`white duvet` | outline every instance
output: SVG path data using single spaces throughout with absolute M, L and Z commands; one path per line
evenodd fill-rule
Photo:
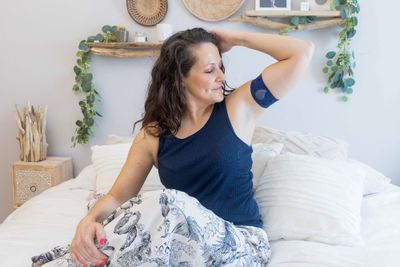
M 68 244 L 72 238 L 76 225 L 86 212 L 86 205 L 88 200 L 93 193 L 95 173 L 92 166 L 87 166 L 77 178 L 67 181 L 44 192 L 40 195 L 28 201 L 9 216 L 0 227 L 0 266 L 31 266 L 30 257 L 41 253 L 59 245 Z M 316 242 L 304 241 L 289 241 L 283 240 L 271 242 L 273 256 L 269 267 L 310 267 L 314 266 L 339 267 L 393 267 L 400 266 L 400 187 L 389 185 L 383 192 L 364 197 L 362 207 L 362 235 L 365 245 L 361 247 L 334 246 Z

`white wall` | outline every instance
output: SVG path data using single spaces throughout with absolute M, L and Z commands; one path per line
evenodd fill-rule
M 100 31 L 102 24 L 126 25 L 131 34 L 135 31 L 146 31 L 151 41 L 155 39 L 155 27 L 142 27 L 135 23 L 127 13 L 125 1 L 119 0 L 53 1 L 49 0 L 27 1 L 1 0 L 0 5 L 2 12 L 0 19 L 0 86 L 1 94 L 0 117 L 0 222 L 12 211 L 12 191 L 10 164 L 18 158 L 18 144 L 15 138 L 17 133 L 14 116 L 14 104 L 22 104 L 28 100 L 33 104 L 49 104 L 47 133 L 49 146 L 48 155 L 72 156 L 76 173 L 90 162 L 90 145 L 104 143 L 107 133 L 130 134 L 133 121 L 140 118 L 150 69 L 155 59 L 120 59 L 94 56 L 92 69 L 95 77 L 95 84 L 104 98 L 98 107 L 104 118 L 98 120 L 96 135 L 88 145 L 70 149 L 70 138 L 75 128 L 74 122 L 81 117 L 77 103 L 80 98 L 71 91 L 74 79 L 73 66 L 79 41 Z M 370 164 L 400 184 L 399 152 L 400 148 L 400 135 L 399 113 L 400 87 L 396 76 L 400 57 L 396 49 L 399 42 L 395 22 L 400 3 L 392 0 L 390 4 L 379 5 L 374 1 L 360 1 L 362 10 L 359 19 L 358 33 L 353 42 L 357 57 L 356 84 L 354 95 L 348 103 L 337 102 L 335 94 L 325 95 L 319 91 L 326 81 L 321 71 L 324 63 L 324 53 L 335 48 L 339 28 L 297 33 L 292 35 L 312 40 L 316 46 L 316 52 L 310 68 L 291 94 L 267 111 L 259 123 L 270 127 L 335 136 L 347 140 L 350 144 L 350 156 Z M 256 76 L 271 59 L 257 52 L 241 48 L 236 48 L 224 57 L 228 80 L 233 86 Z M 163 22 L 170 23 L 178 30 L 196 26 L 217 27 L 240 30 L 272 32 L 261 28 L 231 22 L 207 23 L 199 20 L 191 15 L 179 0 L 170 0 L 168 13 Z M 238 13 L 254 7 L 253 1 L 247 1 Z

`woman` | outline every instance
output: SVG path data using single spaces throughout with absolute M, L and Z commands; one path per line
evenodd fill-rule
M 162 46 L 160 56 L 154 65 L 141 129 L 133 142 L 127 159 L 115 183 L 107 195 L 100 199 L 78 226 L 70 248 L 70 256 L 74 262 L 83 266 L 109 263 L 116 266 L 265 266 L 270 259 L 270 251 L 266 234 L 263 230 L 261 218 L 252 192 L 251 155 L 252 150 L 250 143 L 256 120 L 269 105 L 286 95 L 309 64 L 313 51 L 313 44 L 290 37 L 265 34 L 216 30 L 210 32 L 197 28 L 175 33 Z M 264 52 L 278 61 L 264 69 L 258 78 L 247 82 L 225 97 L 225 77 L 221 54 L 238 45 Z M 158 167 L 162 183 L 169 189 L 134 198 L 124 214 L 104 228 L 101 222 L 115 209 L 138 194 L 152 166 Z M 104 245 L 112 250 L 99 248 Z M 123 230 L 125 225 L 131 228 Z

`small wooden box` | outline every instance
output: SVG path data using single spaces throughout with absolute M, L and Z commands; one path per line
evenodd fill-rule
M 72 178 L 73 174 L 72 165 L 72 159 L 69 157 L 47 157 L 47 159 L 39 162 L 29 162 L 17 161 L 12 164 L 12 178 L 13 184 L 14 206 L 16 208 L 23 204 L 27 200 L 39 194 L 45 190 L 66 180 Z

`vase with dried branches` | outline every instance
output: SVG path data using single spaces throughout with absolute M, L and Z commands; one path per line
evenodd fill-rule
M 21 108 L 16 104 L 16 119 L 18 130 L 18 134 L 17 139 L 19 142 L 20 150 L 20 154 L 19 156 L 21 161 L 33 162 L 37 162 L 46 159 L 47 153 L 47 149 L 46 132 L 45 134 L 46 125 L 47 105 L 40 105 L 36 107 L 33 106 L 28 102 L 25 106 Z

